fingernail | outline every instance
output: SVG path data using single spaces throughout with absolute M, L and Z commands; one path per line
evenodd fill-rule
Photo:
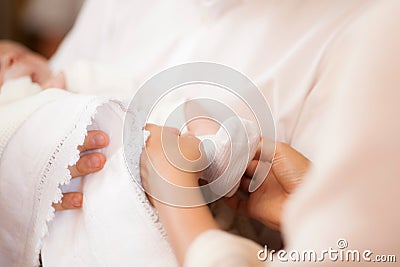
M 74 207 L 81 207 L 82 203 L 81 198 L 77 196 L 75 196 L 74 198 L 73 196 L 73 200 L 72 202 L 74 203 L 72 203 Z
M 94 144 L 94 145 L 99 146 L 104 145 L 106 144 L 106 140 L 104 136 L 101 134 L 98 133 L 94 135 L 92 140 Z
M 101 164 L 101 161 L 99 157 L 95 156 L 91 156 L 88 162 L 88 167 L 92 169 L 97 168 L 99 168 Z

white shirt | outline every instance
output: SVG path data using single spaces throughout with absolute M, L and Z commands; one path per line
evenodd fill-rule
M 400 91 L 400 77 L 396 72 L 400 66 L 399 1 L 378 1 L 357 0 L 351 1 L 319 1 L 315 0 L 297 1 L 186 1 L 180 0 L 158 1 L 88 0 L 85 5 L 79 20 L 53 60 L 54 69 L 62 69 L 77 60 L 95 61 L 104 64 L 117 64 L 129 70 L 137 85 L 169 66 L 191 61 L 211 61 L 225 64 L 244 73 L 256 83 L 270 103 L 276 122 L 278 140 L 289 144 L 313 160 L 315 166 L 298 190 L 289 200 L 284 212 L 283 232 L 287 249 L 315 249 L 319 251 L 334 246 L 339 238 L 345 238 L 352 249 L 371 249 L 376 254 L 400 254 L 399 229 L 400 215 L 397 207 L 400 169 L 397 161 L 400 157 L 400 126 L 398 122 Z M 200 241 L 190 255 L 199 259 L 208 250 Z M 324 266 L 334 264 L 325 260 Z

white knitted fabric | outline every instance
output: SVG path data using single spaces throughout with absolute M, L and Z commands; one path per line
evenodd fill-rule
M 41 88 L 36 84 L 31 82 L 30 77 L 24 77 L 7 82 L 0 88 L 0 158 L 5 147 L 13 134 L 29 115 L 42 105 L 54 99 L 50 95 L 42 96 L 34 96 L 27 99 L 25 97 L 34 95 L 41 91 Z

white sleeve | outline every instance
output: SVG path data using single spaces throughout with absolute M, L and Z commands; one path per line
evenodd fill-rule
M 66 82 L 66 89 L 72 92 L 87 94 L 92 94 L 117 98 L 122 99 L 131 98 L 136 89 L 140 87 L 135 81 L 128 68 L 114 66 L 107 64 L 103 64 L 92 61 L 85 61 L 81 60 L 64 70 Z
M 250 240 L 237 236 L 228 233 L 220 230 L 209 230 L 197 237 L 190 246 L 186 255 L 184 266 L 187 267 L 202 267 L 225 266 L 234 266 L 249 267 L 264 266 L 264 263 L 258 260 L 257 253 L 262 248 L 257 244 Z
M 399 1 L 378 1 L 372 3 L 369 9 L 351 25 L 346 30 L 332 45 L 326 57 L 317 87 L 333 92 L 330 100 L 326 107 L 332 115 L 326 122 L 321 122 L 322 140 L 314 141 L 320 152 L 315 155 L 315 166 L 302 185 L 291 197 L 284 211 L 283 230 L 288 251 L 316 250 L 320 258 L 324 250 L 334 249 L 338 251 L 339 259 L 334 262 L 327 254 L 319 266 L 341 265 L 364 266 L 366 261 L 378 260 L 377 255 L 400 255 L 399 231 L 400 217 L 398 204 L 400 200 L 399 190 L 400 186 L 400 125 L 399 121 L 400 107 L 400 49 L 400 23 L 398 12 L 400 5 Z M 350 250 L 358 250 L 360 254 L 360 262 L 345 261 L 340 260 L 340 254 Z M 367 258 L 363 260 L 363 252 L 369 249 L 373 254 L 368 253 Z M 300 266 L 309 266 L 310 262 L 300 262 Z

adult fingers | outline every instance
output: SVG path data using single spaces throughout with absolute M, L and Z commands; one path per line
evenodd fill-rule
M 303 178 L 310 169 L 311 163 L 306 157 L 299 152 L 288 145 L 283 143 L 278 143 L 273 167 L 273 172 L 274 172 L 278 182 L 282 185 L 286 192 L 291 193 L 302 182 Z
M 246 177 L 243 177 L 240 183 L 239 188 L 242 191 L 247 193 L 248 191 L 249 193 L 249 186 L 251 182 L 251 178 L 249 178 L 245 176 Z
M 251 180 L 249 191 L 252 192 L 256 190 L 259 186 L 261 186 L 264 181 L 268 176 L 272 169 L 271 170 L 272 165 L 271 163 L 267 161 L 262 161 L 254 160 L 249 163 L 249 164 L 245 172 L 245 176 L 250 177 L 252 178 L 252 182 Z
M 101 131 L 97 130 L 92 130 L 94 131 L 88 131 L 88 133 L 84 141 L 83 145 L 79 146 L 78 147 L 78 148 L 80 152 L 84 152 L 89 150 L 98 149 L 106 147 L 109 143 L 109 139 L 107 134 Z
M 73 209 L 77 209 L 82 207 L 83 196 L 82 193 L 78 192 L 72 192 L 70 193 L 64 193 L 62 200 L 60 203 L 53 203 L 53 207 L 54 207 L 56 211 L 68 210 Z
M 72 178 L 83 176 L 92 173 L 96 172 L 102 169 L 103 168 L 106 161 L 106 157 L 103 154 L 96 152 L 94 153 L 93 153 L 82 156 L 74 166 L 70 166 L 69 168 Z
M 255 160 L 259 160 L 263 161 L 272 162 L 275 152 L 276 144 L 273 140 L 266 138 L 261 138 L 261 140 L 258 145 L 256 153 L 254 157 Z
M 253 177 L 256 169 L 259 163 L 259 161 L 257 160 L 252 160 L 248 165 L 245 172 L 245 176 L 249 177 Z

